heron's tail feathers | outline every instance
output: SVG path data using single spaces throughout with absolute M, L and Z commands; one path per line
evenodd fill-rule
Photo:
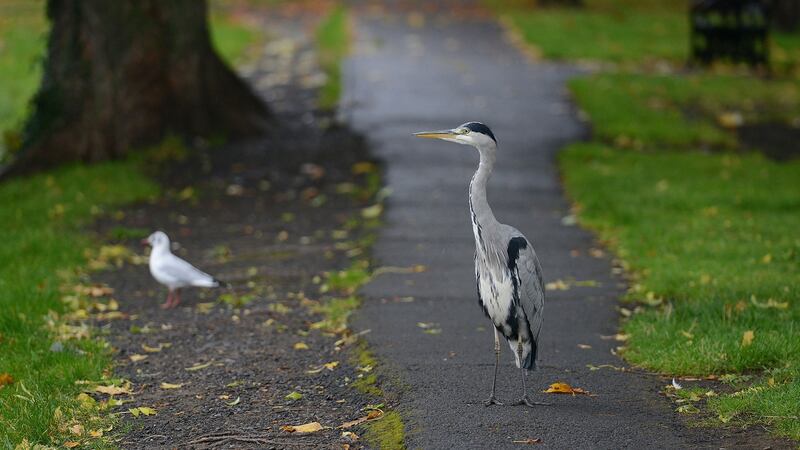
M 537 343 L 534 341 L 530 343 L 531 348 L 527 355 L 521 363 L 523 368 L 527 370 L 535 370 L 536 368 L 537 347 Z

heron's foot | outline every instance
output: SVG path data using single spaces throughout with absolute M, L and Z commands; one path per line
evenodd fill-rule
M 501 402 L 492 394 L 488 399 L 484 401 L 484 405 L 488 407 L 488 406 L 495 405 L 503 406 L 504 404 Z
M 524 396 L 513 403 L 510 405 L 513 406 L 524 405 L 529 407 L 542 406 L 548 406 L 552 405 L 550 403 L 536 402 L 530 400 L 526 394 L 525 396 Z

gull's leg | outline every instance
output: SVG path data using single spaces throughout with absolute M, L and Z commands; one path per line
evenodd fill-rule
M 177 307 L 181 300 L 180 293 L 181 293 L 180 288 L 179 288 L 175 290 L 175 295 L 173 299 L 173 302 L 171 306 L 172 308 Z
M 526 381 L 527 369 L 521 367 L 522 391 L 522 396 L 519 400 L 515 401 L 512 405 L 525 405 L 530 407 L 539 406 L 549 406 L 549 403 L 534 402 L 529 399 L 527 394 Z M 518 339 L 517 354 L 521 365 L 522 365 L 523 358 L 522 360 L 523 347 L 521 339 Z
M 168 294 L 165 303 L 164 303 L 160 305 L 161 309 L 167 309 L 171 307 L 172 300 L 173 296 L 173 294 L 172 289 L 168 290 Z
M 495 396 L 496 380 L 498 371 L 500 352 L 500 347 L 499 332 L 495 327 L 494 332 L 494 337 L 495 345 L 494 343 L 495 362 L 494 373 L 492 387 L 490 397 L 484 402 L 487 407 L 493 404 L 500 405 L 504 405 L 497 400 Z

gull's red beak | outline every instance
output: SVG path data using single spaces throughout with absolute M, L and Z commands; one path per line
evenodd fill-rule
M 148 239 L 145 238 L 140 241 L 141 245 L 146 246 L 150 245 L 149 244 Z

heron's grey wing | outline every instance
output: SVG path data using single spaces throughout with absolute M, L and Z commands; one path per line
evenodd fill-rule
M 216 283 L 212 276 L 198 269 L 186 261 L 174 255 L 170 255 L 171 257 L 165 260 L 161 265 L 160 270 L 167 275 L 187 284 L 197 286 L 211 286 Z
M 545 293 L 542 269 L 537 256 L 530 242 L 525 248 L 520 250 L 517 262 L 517 267 L 520 284 L 520 301 L 530 324 L 531 331 L 535 339 L 537 338 L 543 322 L 543 310 L 545 299 Z

